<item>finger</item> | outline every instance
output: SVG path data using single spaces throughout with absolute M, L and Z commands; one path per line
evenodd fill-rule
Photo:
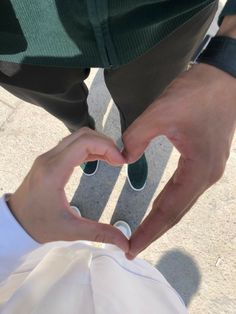
M 85 135 L 78 140 L 72 143 L 64 150 L 58 155 L 58 162 L 59 162 L 58 166 L 62 167 L 66 170 L 67 169 L 73 168 L 85 161 L 90 160 L 100 159 L 106 161 L 111 164 L 115 165 L 119 165 L 124 164 L 125 160 L 118 149 L 113 142 L 109 139 L 99 137 L 95 138 L 92 136 Z
M 163 134 L 164 129 L 163 126 L 163 118 L 161 118 L 160 113 L 156 112 L 158 109 L 158 105 L 156 110 L 151 104 L 148 109 L 132 123 L 124 133 L 122 138 L 123 140 L 124 148 L 122 154 L 125 158 L 128 163 L 132 163 L 139 159 L 153 138 Z M 157 116 L 158 120 L 153 119 L 153 116 Z
M 66 232 L 67 236 L 66 240 L 74 241 L 75 240 L 83 240 L 103 243 L 107 243 L 115 245 L 128 254 L 129 248 L 129 242 L 127 238 L 123 235 L 121 231 L 114 227 L 108 224 L 100 223 L 88 219 L 82 218 L 78 218 L 73 215 L 69 214 L 68 227 Z
M 87 149 L 88 155 L 86 159 L 94 158 L 97 159 L 101 159 L 114 166 L 122 165 L 126 162 L 120 151 L 112 139 L 108 137 L 103 136 L 101 137 L 97 137 L 95 142 L 91 136 L 91 141 L 88 142 Z
M 83 162 L 87 160 L 94 160 L 100 159 L 104 160 L 113 165 L 120 165 L 125 163 L 125 160 L 118 149 L 115 144 L 112 140 L 105 137 L 98 136 L 94 136 L 94 134 L 84 134 L 76 140 L 71 143 L 62 151 L 51 158 L 48 163 L 49 164 L 51 173 L 54 172 L 58 179 L 57 182 L 60 185 L 65 184 L 69 178 L 75 167 L 79 165 Z
M 80 138 L 82 136 L 85 134 L 91 134 L 89 135 L 99 136 L 103 137 L 104 135 L 98 132 L 93 130 L 88 127 L 82 127 L 82 128 L 65 137 L 53 148 L 49 151 L 48 150 L 47 154 L 54 155 L 62 151 L 69 145 Z
M 125 159 L 123 158 L 122 157 L 123 162 L 121 164 L 120 159 L 120 157 L 119 156 L 119 161 L 116 156 L 112 158 L 108 158 L 108 156 L 106 155 L 89 155 L 84 162 L 87 162 L 100 160 L 105 162 L 115 167 L 121 166 L 126 163 Z
M 203 165 L 197 162 L 187 159 L 183 159 L 181 156 L 178 169 L 154 202 L 152 210 L 130 239 L 130 250 L 127 256 L 130 259 L 134 258 L 135 256 L 177 223 L 184 215 L 193 204 L 208 186 L 207 175 L 206 176 L 207 170 Z
M 100 154 L 91 154 L 86 157 L 86 161 L 102 160 L 109 164 L 113 166 L 120 166 L 127 162 L 126 161 L 124 157 L 123 157 L 121 153 L 116 146 L 110 146 L 106 151 L 104 155 Z
M 115 144 L 112 140 L 112 139 L 108 137 L 103 134 L 93 130 L 87 127 L 84 127 L 62 139 L 58 144 L 58 145 L 46 153 L 49 156 L 54 156 L 64 150 L 73 143 L 77 142 L 78 141 L 82 139 L 80 138 L 86 137 L 92 140 L 96 143 L 96 141 L 102 140 L 114 148 L 110 150 L 107 155 L 103 157 L 101 154 L 96 156 L 91 149 L 91 155 L 86 158 L 86 162 L 88 160 L 96 160 L 98 159 L 103 160 L 113 165 L 120 165 L 124 163 L 124 159 L 121 155 L 120 151 L 117 149 Z M 86 147 L 86 143 L 85 143 L 85 149 Z M 95 150 L 95 145 L 94 148 Z
M 145 136 L 145 131 L 143 130 L 143 126 L 144 125 L 140 124 L 139 125 L 134 122 L 125 132 L 123 135 L 123 141 L 124 147 L 122 151 L 122 154 L 128 163 L 132 163 L 139 159 L 151 141 L 152 140 Z M 142 134 L 141 136 L 139 135 Z
M 84 127 L 80 129 L 65 137 L 61 139 L 57 145 L 47 152 L 44 154 L 51 155 L 49 156 L 55 155 L 60 152 L 62 151 L 69 145 L 76 140 L 81 136 L 86 133 L 88 133 L 92 130 L 87 127 Z

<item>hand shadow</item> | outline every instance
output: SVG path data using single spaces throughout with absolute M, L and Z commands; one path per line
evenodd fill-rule
M 189 305 L 193 297 L 197 292 L 199 288 L 201 281 L 201 274 L 198 266 L 196 261 L 188 254 L 182 250 L 175 249 L 164 254 L 156 264 L 156 268 L 160 271 L 175 290 L 179 293 L 187 307 Z

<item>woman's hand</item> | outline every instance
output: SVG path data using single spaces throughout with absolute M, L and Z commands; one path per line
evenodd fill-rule
M 98 159 L 103 160 L 115 166 L 125 163 L 124 159 L 112 140 L 88 128 L 83 128 L 65 138 L 54 148 L 36 159 L 30 171 L 17 191 L 10 196 L 8 203 L 13 214 L 18 221 L 30 236 L 40 243 L 61 240 L 69 241 L 80 240 L 85 240 L 115 244 L 127 253 L 129 246 L 128 241 L 120 231 L 110 225 L 98 223 L 87 219 L 78 217 L 71 209 L 65 194 L 64 188 L 72 173 L 75 167 L 84 162 Z

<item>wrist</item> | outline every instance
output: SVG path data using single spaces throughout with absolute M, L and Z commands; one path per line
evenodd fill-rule
M 21 198 L 18 197 L 18 195 L 17 190 L 15 193 L 11 194 L 7 194 L 5 198 L 6 203 L 12 215 L 21 227 L 27 232 L 26 227 L 23 221 L 24 220 L 23 217 L 24 212 L 23 210 L 24 206 L 21 204 L 23 203 Z
M 4 249 L 0 249 L 0 268 L 4 267 L 10 271 L 11 269 L 11 265 L 15 267 L 18 263 L 23 255 L 27 254 L 33 250 L 39 247 L 39 243 L 35 241 L 29 235 L 21 226 L 16 220 L 9 209 L 7 202 L 9 195 L 7 194 L 0 198 L 0 247 Z
M 236 78 L 236 39 L 230 37 L 224 36 L 214 36 L 210 41 L 208 45 L 198 57 L 196 61 L 198 63 L 203 63 L 211 65 L 229 74 L 233 77 Z

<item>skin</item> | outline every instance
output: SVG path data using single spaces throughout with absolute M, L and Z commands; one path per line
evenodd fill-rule
M 236 125 L 236 79 L 225 72 L 206 64 L 196 64 L 189 70 L 183 73 L 168 86 L 162 95 L 151 104 L 148 108 L 126 131 L 123 136 L 124 148 L 123 154 L 128 162 L 133 162 L 139 158 L 152 140 L 159 135 L 164 135 L 170 140 L 180 153 L 179 163 L 172 177 L 154 202 L 150 213 L 132 236 L 130 240 L 130 250 L 126 258 L 133 258 L 177 223 L 187 212 L 204 192 L 221 177 L 224 171 Z M 236 16 L 230 16 L 225 18 L 218 33 L 220 35 L 236 38 Z
M 129 243 L 125 236 L 117 229 L 110 225 L 98 223 L 87 219 L 78 217 L 74 211 L 70 209 L 70 206 L 65 194 L 64 188 L 70 177 L 75 167 L 84 162 L 99 159 L 107 162 L 114 166 L 116 166 L 124 163 L 124 159 L 112 140 L 88 128 L 83 128 L 65 138 L 55 147 L 51 150 L 37 158 L 28 174 L 16 192 L 9 197 L 8 204 L 14 216 L 31 237 L 40 243 L 63 240 L 66 241 L 85 240 L 115 244 L 125 252 L 129 251 Z

